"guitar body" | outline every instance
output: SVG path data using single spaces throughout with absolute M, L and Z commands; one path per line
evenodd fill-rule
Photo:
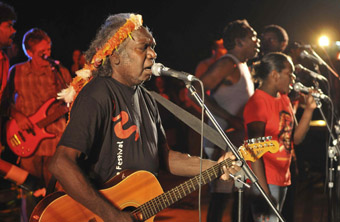
M 46 111 L 55 100 L 55 98 L 52 98 L 42 105 L 36 113 L 29 117 L 29 119 L 33 125 L 33 132 L 29 132 L 20 130 L 15 120 L 16 119 L 11 119 L 6 126 L 6 133 L 7 143 L 11 150 L 17 155 L 21 157 L 27 157 L 32 155 L 35 151 L 39 144 L 43 139 L 50 138 L 54 138 L 56 135 L 46 132 L 45 128 L 40 128 L 35 124 L 43 119 L 47 117 Z
M 127 210 L 131 208 L 135 208 L 163 193 L 163 189 L 154 175 L 146 171 L 135 171 L 125 170 L 111 180 L 115 185 L 109 188 L 103 189 L 100 192 L 111 202 L 118 208 L 122 210 Z M 56 192 L 44 198 L 35 208 L 30 218 L 30 222 L 76 222 L 89 221 L 93 222 L 98 221 L 103 221 L 100 217 L 93 213 L 66 194 L 62 192 Z M 154 216 L 145 221 L 149 222 L 153 221 L 155 216 Z
M 222 166 L 231 167 L 233 160 L 228 158 L 202 172 L 202 177 L 198 175 L 164 193 L 162 188 L 154 175 L 146 171 L 136 171 L 126 170 L 114 177 L 105 184 L 110 187 L 100 191 L 111 203 L 121 210 L 128 210 L 133 216 L 141 221 L 145 221 L 149 222 L 153 221 L 156 214 L 187 195 L 198 189 L 200 184 L 204 185 L 221 176 L 224 172 Z M 62 192 L 57 192 L 47 196 L 37 204 L 31 216 L 30 222 L 57 222 L 86 221 L 91 222 L 102 221 L 102 219 L 64 193 Z M 256 143 L 249 143 L 245 146 L 241 146 L 238 150 L 243 152 L 245 160 L 259 159 L 265 152 L 270 151 L 278 150 L 278 145 L 277 141 L 272 141 L 267 139 Z

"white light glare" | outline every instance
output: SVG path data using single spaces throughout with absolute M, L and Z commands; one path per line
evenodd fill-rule
M 326 36 L 321 36 L 319 39 L 319 45 L 322 46 L 329 46 L 329 38 Z

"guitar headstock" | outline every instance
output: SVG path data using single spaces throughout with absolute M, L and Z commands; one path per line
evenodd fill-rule
M 276 153 L 279 149 L 279 145 L 277 141 L 275 140 L 271 140 L 271 137 L 262 137 L 254 139 L 256 138 L 246 140 L 244 143 L 238 150 L 241 155 L 245 160 L 249 161 L 254 162 L 261 157 L 267 152 Z

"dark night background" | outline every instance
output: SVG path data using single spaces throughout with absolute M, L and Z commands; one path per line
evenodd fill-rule
M 66 66 L 70 66 L 72 51 L 77 48 L 85 51 L 97 30 L 108 15 L 121 12 L 135 12 L 143 15 L 144 24 L 151 29 L 157 42 L 158 61 L 171 68 L 193 73 L 198 62 L 210 55 L 210 45 L 213 40 L 220 37 L 223 27 L 232 20 L 245 18 L 259 34 L 265 25 L 272 24 L 278 24 L 286 29 L 291 40 L 297 40 L 307 44 L 316 44 L 320 34 L 327 33 L 333 42 L 340 39 L 340 2 L 336 0 L 310 0 L 306 1 L 296 0 L 234 0 L 220 1 L 216 0 L 200 1 L 180 1 L 176 0 L 168 1 L 128 1 L 124 0 L 92 1 L 14 1 L 6 0 L 5 2 L 12 5 L 16 10 L 18 17 L 15 27 L 17 31 L 15 41 L 20 44 L 24 33 L 34 27 L 38 27 L 46 31 L 50 36 L 53 42 L 52 57 L 59 60 Z

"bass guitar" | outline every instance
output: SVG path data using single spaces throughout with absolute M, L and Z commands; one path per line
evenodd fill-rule
M 14 153 L 20 157 L 26 157 L 30 156 L 34 153 L 40 142 L 44 139 L 50 138 L 54 138 L 55 135 L 47 132 L 44 128 L 68 112 L 68 108 L 63 105 L 59 105 L 53 113 L 47 116 L 47 111 L 56 99 L 55 98 L 51 98 L 40 107 L 36 113 L 28 117 L 33 125 L 33 129 L 29 130 L 22 131 L 18 126 L 14 118 L 9 120 L 6 125 L 6 135 L 7 143 L 9 147 Z
M 199 188 L 200 180 L 200 174 L 164 193 L 160 184 L 154 175 L 146 171 L 136 171 L 126 170 L 114 177 L 106 184 L 110 184 L 110 187 L 101 190 L 100 192 L 114 205 L 119 209 L 130 212 L 138 221 L 145 221 L 149 222 L 153 221 L 156 214 Z M 63 192 L 58 191 L 47 196 L 39 202 L 33 211 L 30 218 L 30 222 L 72 222 L 76 221 L 80 222 L 84 221 L 89 222 L 103 221 L 101 218 L 74 200 L 69 196 Z M 278 151 L 279 147 L 278 142 L 273 140 L 260 141 L 260 142 L 242 145 L 239 149 L 240 154 L 245 160 L 252 161 L 259 158 L 268 151 L 273 153 Z M 232 166 L 232 159 L 227 159 L 202 172 L 201 183 L 202 185 L 206 184 L 219 177 L 223 174 L 222 166 L 227 165 L 228 167 Z

